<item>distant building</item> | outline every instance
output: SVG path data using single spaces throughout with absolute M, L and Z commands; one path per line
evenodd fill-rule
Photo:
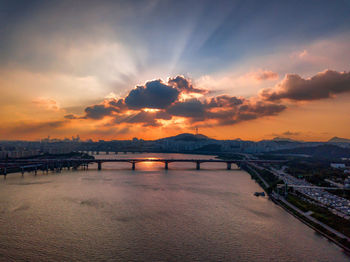
M 350 177 L 349 176 L 344 180 L 344 184 L 345 188 L 350 188 Z
M 346 168 L 346 165 L 342 163 L 332 163 L 329 165 L 333 168 L 342 169 Z

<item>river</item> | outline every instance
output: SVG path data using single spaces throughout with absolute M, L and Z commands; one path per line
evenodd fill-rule
M 102 172 L 93 164 L 88 170 L 68 171 L 45 174 L 39 172 L 37 176 L 26 173 L 23 178 L 18 174 L 10 174 L 0 181 L 0 261 L 178 261 L 349 261 L 349 257 L 337 246 L 315 232 L 265 197 L 254 197 L 254 192 L 262 190 L 246 172 L 237 169 L 226 170 L 226 163 L 213 163 L 201 164 L 201 170 L 197 171 L 194 163 L 170 163 L 167 172 L 162 163 L 147 162 L 137 164 L 135 172 L 131 170 L 131 164 L 123 163 L 104 163 Z M 138 157 L 171 158 L 213 158 L 209 156 L 200 156 L 173 154 L 123 154 L 119 155 L 99 155 L 98 158 L 134 158 Z

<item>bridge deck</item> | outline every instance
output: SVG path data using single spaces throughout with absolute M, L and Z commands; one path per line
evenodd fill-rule
M 234 163 L 246 162 L 267 163 L 281 163 L 286 161 L 284 160 L 249 160 L 233 159 L 229 160 L 215 159 L 172 159 L 152 158 L 118 158 L 114 159 L 29 159 L 23 160 L 25 159 L 13 160 L 9 161 L 9 163 L 36 163 L 59 162 L 90 162 L 88 163 L 99 162 L 202 162 L 200 163 L 207 162 L 211 162 Z M 4 162 L 0 162 L 0 164 L 5 164 Z
M 232 164 L 236 164 L 239 166 L 243 163 L 251 162 L 266 163 L 278 163 L 285 162 L 285 160 L 249 160 L 233 159 L 229 160 L 215 159 L 173 159 L 151 158 L 118 158 L 114 159 L 20 159 L 12 160 L 4 162 L 0 162 L 0 174 L 5 175 L 9 172 L 14 171 L 21 169 L 23 174 L 24 170 L 29 171 L 34 169 L 35 173 L 38 168 L 48 171 L 49 170 L 55 170 L 55 169 L 59 171 L 63 168 L 77 168 L 82 165 L 84 169 L 89 167 L 87 166 L 92 163 L 97 163 L 98 167 L 98 170 L 102 170 L 102 164 L 106 162 L 117 162 L 132 163 L 132 169 L 135 170 L 137 163 L 144 162 L 161 162 L 165 164 L 165 169 L 168 169 L 168 164 L 174 162 L 190 162 L 196 164 L 196 169 L 199 170 L 201 163 L 227 163 L 227 169 L 230 170 Z

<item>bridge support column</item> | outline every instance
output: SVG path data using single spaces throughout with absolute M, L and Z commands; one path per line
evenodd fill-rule
M 136 163 L 134 162 L 132 162 L 132 170 L 135 170 L 136 166 Z
M 168 170 L 168 162 L 166 160 L 165 165 L 165 170 Z
M 227 170 L 231 170 L 231 163 L 229 162 L 227 162 Z
M 196 170 L 200 170 L 200 162 L 198 160 L 196 163 Z
M 102 162 L 98 162 L 98 170 L 102 170 Z

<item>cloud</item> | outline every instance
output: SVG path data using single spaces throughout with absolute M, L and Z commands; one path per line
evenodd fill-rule
M 177 88 L 180 92 L 191 93 L 196 93 L 203 94 L 208 93 L 208 91 L 203 89 L 195 88 L 194 88 L 189 79 L 187 79 L 183 76 L 176 76 L 176 77 L 168 79 L 168 84 L 173 86 Z
M 79 118 L 100 120 L 107 116 L 114 117 L 112 124 L 141 124 L 144 126 L 160 126 L 163 122 L 158 120 L 171 120 L 175 117 L 183 119 L 185 124 L 198 123 L 206 121 L 205 125 L 228 125 L 251 120 L 267 116 L 276 115 L 287 108 L 278 102 L 262 100 L 258 98 L 247 98 L 225 95 L 221 95 L 207 98 L 208 90 L 198 89 L 193 86 L 190 80 L 181 76 L 177 76 L 173 78 L 169 78 L 167 84 L 160 80 L 148 81 L 145 85 L 139 86 L 129 92 L 126 98 L 105 100 L 101 104 L 90 106 L 85 109 L 85 115 Z M 77 116 L 71 114 L 64 117 L 67 119 L 77 119 Z M 190 94 L 200 94 L 199 98 L 193 98 Z
M 192 99 L 187 101 L 181 102 L 177 102 L 173 105 L 167 109 L 167 112 L 172 115 L 177 116 L 188 117 L 197 118 L 201 118 L 205 116 L 205 106 L 202 102 L 197 99 Z
M 54 99 L 46 98 L 38 98 L 36 99 L 31 102 L 41 108 L 51 111 L 59 111 L 60 109 L 60 108 L 58 104 Z
M 286 106 L 274 103 L 262 101 L 256 101 L 248 99 L 226 96 L 221 96 L 201 101 L 197 99 L 181 102 L 182 101 L 177 102 L 168 109 L 167 112 L 175 116 L 179 116 L 189 118 L 191 123 L 209 120 L 214 120 L 216 125 L 225 125 L 236 124 L 243 121 L 247 121 L 266 116 L 271 116 L 276 115 L 286 109 Z
M 69 115 L 65 115 L 64 118 L 67 119 L 71 120 L 75 119 L 79 119 L 79 117 L 73 114 L 67 114 Z
M 315 100 L 332 97 L 336 94 L 350 91 L 350 73 L 327 70 L 308 79 L 304 79 L 298 75 L 290 74 L 272 89 L 263 89 L 259 95 L 248 98 L 227 95 L 209 96 L 208 90 L 195 88 L 189 79 L 182 76 L 177 76 L 169 79 L 166 83 L 161 80 L 155 80 L 147 82 L 143 85 L 131 90 L 125 98 L 106 100 L 100 104 L 85 108 L 85 116 L 80 118 L 101 119 L 107 116 L 114 117 L 112 124 L 140 124 L 144 126 L 159 126 L 170 123 L 176 124 L 177 119 L 182 119 L 181 125 L 188 126 L 194 123 L 199 126 L 209 126 L 232 125 L 269 116 L 275 116 L 286 110 L 285 99 L 297 101 Z M 262 79 L 274 78 L 277 74 L 270 71 L 261 71 L 258 77 Z M 76 115 L 66 115 L 65 119 L 76 119 Z M 199 97 L 193 97 L 189 94 L 200 94 Z M 298 135 L 291 132 L 282 135 Z M 171 122 L 164 122 L 160 120 L 166 120 Z
M 307 101 L 316 100 L 334 97 L 337 94 L 348 92 L 350 92 L 350 72 L 339 72 L 331 70 L 325 70 L 325 71 L 318 73 L 314 76 L 310 78 L 305 79 L 300 76 L 296 74 L 287 74 L 283 81 L 278 84 L 275 88 L 271 89 L 263 89 L 260 94 L 263 99 L 270 101 L 277 101 L 282 99 L 286 99 L 294 101 Z
M 259 81 L 272 80 L 276 80 L 278 78 L 278 74 L 272 71 L 266 70 L 263 70 L 256 72 L 252 74 L 253 78 L 254 78 Z
M 306 49 L 302 50 L 304 51 L 294 52 L 290 55 L 290 58 L 294 59 L 295 58 L 299 59 L 303 59 L 307 57 L 309 54 L 309 53 Z
M 161 125 L 157 122 L 158 119 L 169 120 L 173 117 L 169 114 L 163 111 L 156 112 L 152 112 L 140 111 L 140 112 L 126 116 L 120 115 L 115 118 L 115 123 L 119 124 L 124 123 L 132 124 L 139 123 L 144 125 L 142 126 L 157 126 Z
M 138 86 L 129 93 L 125 100 L 126 105 L 131 109 L 153 108 L 162 109 L 166 108 L 171 104 L 176 101 L 180 93 L 178 89 L 171 86 L 165 84 L 160 80 L 154 80 L 148 82 L 143 86 Z
M 125 104 L 125 100 L 123 99 L 114 99 L 110 100 L 106 100 L 108 101 L 108 105 L 114 107 L 116 112 L 121 112 L 127 109 L 127 105 Z
M 15 137 L 24 135 L 41 133 L 44 132 L 50 132 L 53 130 L 55 130 L 63 128 L 67 122 L 66 120 L 56 120 L 56 121 L 34 122 L 22 122 L 16 123 L 1 130 L 0 132 L 0 136 L 4 136 L 3 135 Z
M 208 112 L 209 118 L 217 120 L 217 124 L 222 125 L 227 125 L 236 124 L 245 121 L 253 120 L 259 118 L 267 116 L 273 116 L 279 114 L 287 108 L 285 105 L 262 101 L 255 101 L 252 99 L 241 99 L 242 103 L 230 104 L 230 106 L 224 107 L 220 110 L 210 111 Z
M 239 105 L 243 103 L 244 99 L 235 97 L 235 96 L 220 95 L 220 96 L 215 97 L 211 98 L 209 103 L 208 106 L 211 107 L 230 107 Z
M 115 107 L 106 107 L 105 105 L 99 104 L 101 105 L 94 105 L 86 108 L 85 111 L 86 115 L 85 118 L 87 118 L 96 119 L 96 120 L 104 118 L 105 116 L 109 116 L 113 114 L 111 113 L 118 111 Z

